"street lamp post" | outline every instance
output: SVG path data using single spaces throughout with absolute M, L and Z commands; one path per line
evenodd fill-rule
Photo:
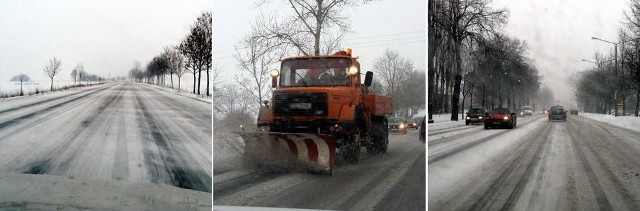
M 614 108 L 615 115 L 617 118 L 618 114 L 618 109 L 617 105 L 618 103 L 617 96 L 618 86 L 620 85 L 618 80 L 619 80 L 617 56 L 617 45 L 623 42 L 616 43 L 598 38 L 596 37 L 592 37 L 593 40 L 596 40 L 608 43 L 614 45 L 614 67 L 615 81 L 616 87 L 614 90 L 614 103 L 615 101 Z

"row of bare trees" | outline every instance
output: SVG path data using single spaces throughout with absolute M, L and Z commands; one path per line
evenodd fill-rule
M 451 113 L 451 120 L 458 120 L 458 115 L 465 106 L 465 101 L 469 101 L 469 107 L 478 106 L 489 107 L 509 107 L 514 108 L 526 105 L 535 105 L 536 99 L 540 98 L 540 79 L 537 69 L 532 65 L 532 61 L 525 57 L 527 49 L 526 43 L 514 38 L 501 34 L 501 27 L 506 24 L 509 12 L 505 9 L 495 9 L 490 7 L 491 0 L 428 0 L 428 111 L 430 120 L 433 113 Z
M 51 80 L 50 87 L 50 91 L 54 91 L 53 83 L 55 77 L 59 75 L 62 71 L 62 61 L 56 57 L 52 57 L 42 68 L 43 74 Z M 74 67 L 74 68 L 71 72 L 71 76 L 74 80 L 74 84 L 78 84 L 76 82 L 87 81 L 90 83 L 93 81 L 101 81 L 105 79 L 95 74 L 89 74 L 84 68 L 84 64 L 80 63 Z M 20 96 L 24 95 L 23 88 L 23 83 L 26 82 L 31 81 L 31 78 L 26 74 L 19 74 L 11 78 L 11 81 L 20 82 Z
M 173 76 L 175 75 L 178 79 L 178 89 L 181 89 L 181 78 L 186 73 L 191 73 L 193 77 L 193 88 L 192 93 L 200 95 L 201 90 L 202 72 L 205 72 L 206 86 L 206 95 L 211 97 L 210 88 L 210 74 L 213 70 L 214 79 L 220 71 L 212 68 L 212 12 L 204 12 L 197 18 L 196 22 L 192 25 L 189 33 L 179 45 L 170 47 L 165 47 L 159 56 L 155 56 L 143 69 L 137 61 L 129 72 L 129 78 L 138 82 L 153 83 L 165 85 L 166 76 L 170 78 L 171 88 L 174 88 Z
M 425 109 L 425 84 L 426 76 L 424 71 L 417 70 L 414 66 L 412 61 L 402 57 L 398 52 L 387 49 L 384 54 L 376 59 L 373 65 L 373 68 L 380 80 L 376 80 L 372 85 L 374 89 L 379 89 L 378 93 L 392 97 L 394 105 L 394 113 L 400 116 L 404 116 L 409 117 L 421 109 Z M 374 86 L 378 84 L 382 85 L 379 88 Z
M 623 26 L 619 29 L 618 36 L 615 47 L 619 48 L 603 55 L 601 54 L 595 54 L 595 61 L 596 67 L 581 71 L 577 76 L 577 80 L 575 81 L 576 95 L 579 107 L 589 112 L 603 113 L 607 113 L 615 109 L 616 106 L 620 107 L 621 113 L 623 115 L 633 108 L 635 116 L 638 116 L 640 111 L 640 0 L 631 0 L 629 3 L 629 12 L 625 14 L 625 20 L 623 20 Z

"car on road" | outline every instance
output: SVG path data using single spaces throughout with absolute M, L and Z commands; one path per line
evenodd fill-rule
M 570 111 L 570 115 L 578 115 L 578 110 L 576 109 L 571 109 Z
M 540 109 L 540 114 L 546 114 L 549 112 L 547 110 L 543 108 L 544 109 Z
M 419 140 L 423 142 L 424 144 L 426 141 L 426 118 L 422 118 L 422 120 L 418 130 L 419 130 Z
M 485 109 L 481 107 L 476 107 L 478 108 L 473 108 L 468 112 L 466 114 L 465 121 L 465 125 L 467 125 L 475 123 L 483 123 L 484 121 L 484 114 L 486 113 Z
M 566 109 L 565 111 L 563 107 L 564 106 L 552 106 L 549 110 L 548 117 L 549 121 L 555 120 L 559 120 L 566 121 L 567 117 Z
M 516 127 L 517 122 L 517 118 L 516 113 L 507 108 L 495 108 L 485 114 L 484 128 L 487 129 L 497 127 L 505 127 L 509 129 Z
M 406 134 L 407 132 L 407 122 L 405 118 L 403 117 L 390 117 L 388 120 L 388 127 L 390 132 L 394 132 L 402 134 Z
M 524 116 L 524 113 L 522 109 L 520 108 L 518 108 L 514 110 L 514 113 L 518 116 Z
M 407 119 L 406 124 L 407 124 L 407 128 L 418 129 L 419 125 L 414 119 Z
M 524 115 L 532 116 L 533 114 L 533 108 L 530 106 L 523 106 L 522 108 L 523 112 L 523 116 Z

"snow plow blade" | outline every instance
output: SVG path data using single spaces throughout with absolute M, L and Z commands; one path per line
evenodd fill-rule
M 335 161 L 336 145 L 331 136 L 301 133 L 279 133 L 257 132 L 238 132 L 237 134 L 241 136 L 245 143 L 244 160 L 254 164 L 287 169 L 305 169 L 315 173 L 326 174 L 331 174 Z

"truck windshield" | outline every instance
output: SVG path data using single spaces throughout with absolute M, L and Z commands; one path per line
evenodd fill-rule
M 280 86 L 283 87 L 306 86 L 349 86 L 351 83 L 351 77 L 347 76 L 347 71 L 351 64 L 351 60 L 344 58 L 321 58 L 317 59 L 300 59 L 283 61 L 281 71 L 281 77 Z

